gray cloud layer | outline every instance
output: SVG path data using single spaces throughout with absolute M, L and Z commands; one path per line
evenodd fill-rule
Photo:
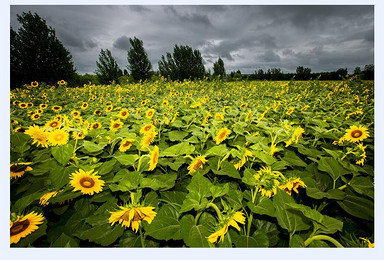
M 19 6 L 11 6 L 11 26 L 16 29 L 19 27 L 16 16 L 24 11 L 36 12 L 47 21 L 48 25 L 56 29 L 57 36 L 72 54 L 78 73 L 94 72 L 100 49 L 110 49 L 122 69 L 127 66 L 127 51 L 129 47 L 129 38 L 135 36 L 142 40 L 155 70 L 162 55 L 173 50 L 173 45 L 188 45 L 201 51 L 207 70 L 219 57 L 223 58 L 227 71 L 240 69 L 244 73 L 251 73 L 258 69 L 278 67 L 287 72 L 294 72 L 297 66 L 307 66 L 316 72 L 347 68 L 351 73 L 356 66 L 362 67 L 366 64 L 373 63 L 374 53 L 374 23 L 373 6 L 148 6 Z

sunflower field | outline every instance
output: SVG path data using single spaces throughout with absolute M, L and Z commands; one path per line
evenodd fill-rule
M 63 80 L 52 86 L 33 82 L 24 88 L 11 91 L 10 140 L 10 247 L 374 247 L 374 89 L 372 81 L 357 81 L 353 78 L 340 81 L 240 81 L 236 82 L 208 81 L 169 82 L 164 80 L 126 85 L 87 85 L 72 89 Z

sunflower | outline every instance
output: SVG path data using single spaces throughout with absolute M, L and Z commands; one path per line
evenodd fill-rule
M 34 121 L 39 119 L 41 115 L 39 113 L 35 113 L 30 116 L 33 121 L 34 119 Z
M 77 140 L 81 140 L 85 138 L 85 136 L 83 132 L 81 131 L 74 131 L 72 134 L 73 139 Z
M 122 139 L 119 149 L 121 152 L 125 152 L 125 151 L 129 150 L 132 145 L 136 140 L 137 139 L 127 138 L 123 140 Z
M 23 176 L 25 172 L 34 170 L 29 166 L 31 163 L 32 162 L 22 162 L 18 163 L 10 164 L 10 178 L 17 178 Z
M 27 104 L 25 103 L 20 103 L 18 104 L 19 108 L 21 108 L 23 109 L 27 108 Z
M 224 241 L 224 237 L 227 232 L 229 227 L 232 226 L 238 230 L 239 231 L 240 231 L 240 227 L 239 227 L 238 223 L 243 224 L 245 224 L 245 218 L 242 212 L 236 211 L 238 212 L 231 213 L 224 217 L 223 217 L 218 226 L 219 230 L 212 234 L 208 237 L 207 238 L 210 243 L 216 243 L 219 237 L 220 237 L 219 243 L 220 242 Z
M 20 127 L 16 127 L 14 130 L 15 133 L 25 133 L 25 129 L 24 129 Z
M 43 206 L 45 206 L 49 204 L 48 200 L 53 197 L 54 197 L 59 193 L 62 191 L 60 190 L 56 191 L 46 193 L 40 197 L 39 204 Z
M 67 144 L 69 137 L 69 133 L 66 131 L 62 129 L 55 129 L 55 130 L 49 133 L 48 140 L 50 144 L 54 146 L 58 145 L 62 145 Z
M 16 220 L 10 222 L 10 244 L 15 244 L 19 242 L 21 238 L 23 238 L 27 236 L 33 232 L 38 229 L 38 225 L 42 224 L 44 219 L 43 215 L 42 214 L 38 214 L 32 211 L 32 212 L 28 214 L 23 217 L 17 216 Z
M 47 104 L 41 104 L 39 105 L 40 109 L 46 109 L 47 108 Z
M 294 143 L 298 143 L 299 140 L 304 132 L 304 129 L 299 126 L 300 127 L 296 127 L 292 134 L 291 138 L 287 141 L 286 142 L 286 146 L 284 147 L 288 147 L 290 144 Z
M 363 240 L 365 244 L 366 244 L 368 248 L 374 248 L 374 243 L 370 242 L 371 241 L 365 238 L 359 237 L 359 239 Z
M 28 104 L 27 102 L 27 107 L 30 108 L 31 108 L 35 105 L 33 103 L 29 102 Z
M 88 108 L 88 104 L 89 103 L 85 102 L 81 105 L 81 109 L 83 109 L 83 110 Z
M 286 180 L 284 184 L 280 185 L 279 188 L 284 191 L 291 196 L 292 190 L 296 192 L 297 193 L 299 193 L 297 189 L 297 188 L 301 187 L 305 188 L 306 186 L 304 182 L 299 178 L 291 178 L 287 180 Z
M 75 110 L 74 109 L 71 113 L 71 115 L 73 115 L 75 117 L 80 116 L 81 113 L 79 111 Z
M 111 215 L 109 219 L 109 224 L 110 222 L 112 227 L 116 222 L 127 228 L 131 227 L 133 231 L 137 232 L 142 220 L 146 221 L 150 224 L 155 217 L 157 213 L 152 210 L 156 207 L 144 207 L 141 205 L 134 205 L 130 204 L 125 206 L 119 206 L 120 210 L 119 211 L 111 212 L 110 211 Z
M 140 133 L 145 135 L 146 134 L 149 132 L 153 132 L 154 131 L 156 127 L 152 124 L 148 124 L 144 125 L 140 130 Z
M 141 142 L 141 149 L 145 149 L 147 147 L 152 143 L 154 139 L 157 134 L 157 132 L 152 131 L 147 133 L 146 133 L 142 139 Z
M 72 191 L 79 191 L 83 194 L 94 195 L 92 194 L 97 193 L 101 192 L 105 182 L 103 180 L 99 180 L 100 176 L 97 176 L 93 169 L 89 171 L 85 171 L 81 169 L 80 169 L 74 173 L 70 176 L 70 180 L 71 179 L 69 183 L 75 189 Z
M 34 126 L 29 126 L 29 128 L 24 132 L 28 135 L 33 139 L 33 144 L 37 143 L 37 146 L 48 147 L 49 142 L 48 141 L 48 133 L 44 131 L 45 130 L 36 125 L 32 125 Z
M 247 114 L 245 120 L 245 122 L 249 121 L 250 118 L 252 114 L 252 110 L 250 109 Z
M 128 110 L 124 109 L 123 109 L 119 112 L 118 116 L 122 119 L 126 119 L 129 115 L 129 114 Z
M 112 111 L 113 107 L 113 105 L 110 105 L 106 107 L 105 111 L 108 112 Z
M 93 124 L 92 122 L 90 129 L 93 130 L 101 128 L 102 126 L 100 122 L 94 122 Z
M 149 109 L 146 113 L 146 118 L 147 118 L 151 119 L 153 116 L 155 112 L 155 110 L 153 109 Z
M 272 171 L 271 167 L 262 167 L 254 176 L 254 177 L 259 184 L 257 186 L 262 196 L 265 196 L 269 198 L 277 193 L 277 189 L 280 185 L 279 176 L 277 173 Z
M 39 85 L 37 81 L 33 81 L 32 83 L 31 81 L 31 86 L 33 87 L 37 87 Z
M 60 106 L 56 106 L 58 105 L 52 107 L 52 109 L 53 111 L 58 112 L 56 111 L 61 111 L 62 109 L 62 107 Z
M 294 107 L 290 107 L 286 112 L 286 115 L 291 115 L 294 111 L 295 108 Z
M 153 150 L 150 153 L 150 166 L 148 170 L 151 171 L 155 169 L 158 161 L 159 153 L 159 148 L 158 146 L 154 146 Z
M 216 144 L 220 144 L 223 141 L 231 134 L 231 130 L 230 130 L 226 128 L 222 128 L 214 138 L 214 139 L 216 142 Z
M 119 129 L 125 124 L 119 120 L 121 119 L 119 119 L 115 121 L 111 121 L 111 123 L 109 129 L 114 132 L 115 132 Z
M 81 116 L 77 116 L 73 118 L 73 120 L 77 125 L 81 125 L 83 122 L 83 120 Z
M 95 110 L 94 113 L 94 115 L 96 115 L 100 116 L 102 112 L 101 110 Z
M 362 126 L 354 126 L 356 125 L 352 126 L 348 129 L 347 128 L 346 133 L 344 136 L 345 140 L 352 142 L 359 142 L 369 137 L 369 133 L 367 128 Z
M 53 121 L 48 121 L 45 126 L 46 128 L 50 128 L 55 129 L 59 127 L 60 127 L 61 123 L 60 121 L 56 120 L 51 120 Z
M 224 120 L 224 116 L 222 114 L 218 113 L 216 113 L 214 117 L 216 120 L 220 120 L 220 121 Z
M 238 163 L 234 165 L 237 170 L 238 170 L 246 163 L 247 159 L 247 157 L 252 157 L 253 155 L 254 154 L 250 151 L 246 149 L 245 150 L 245 151 L 241 159 Z
M 61 121 L 62 121 L 64 117 L 61 115 L 56 115 L 54 119 L 54 120 Z
M 194 159 L 188 167 L 187 169 L 189 170 L 188 174 L 192 174 L 201 168 L 202 169 L 204 164 L 207 162 L 206 157 L 204 154 L 203 156 L 199 156 Z

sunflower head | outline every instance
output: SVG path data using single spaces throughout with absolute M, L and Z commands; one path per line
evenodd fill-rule
M 70 185 L 75 189 L 72 191 L 79 191 L 83 194 L 94 195 L 92 194 L 101 192 L 105 182 L 104 181 L 99 179 L 101 177 L 95 174 L 98 172 L 93 172 L 94 170 L 89 171 L 85 171 L 81 169 L 80 169 L 74 173 L 70 176 Z
M 124 125 L 124 123 L 120 121 L 120 119 L 117 120 L 113 121 L 112 120 L 109 128 L 109 129 L 114 132 L 115 132 L 119 129 Z
M 49 143 L 54 146 L 59 145 L 63 145 L 68 143 L 69 135 L 70 134 L 66 131 L 62 129 L 56 129 L 49 133 L 48 138 Z
M 153 146 L 155 147 L 151 150 L 150 155 L 150 162 L 149 160 L 150 166 L 148 170 L 151 171 L 155 169 L 158 161 L 159 153 L 159 147 L 157 146 Z
M 188 167 L 187 169 L 189 170 L 188 174 L 192 174 L 199 170 L 200 169 L 202 169 L 204 164 L 207 162 L 206 157 L 204 154 L 203 156 L 199 156 L 194 159 Z
M 33 139 L 33 144 L 37 143 L 37 146 L 48 147 L 49 142 L 48 139 L 49 133 L 45 132 L 45 130 L 36 125 L 32 125 L 34 126 L 29 126 L 29 128 L 24 132 L 27 134 Z
M 352 126 L 348 129 L 346 130 L 346 134 L 344 135 L 344 139 L 351 142 L 359 142 L 369 137 L 369 133 L 367 128 L 362 126 L 354 126 L 356 125 Z
M 215 137 L 214 139 L 216 142 L 216 144 L 220 144 L 222 142 L 231 134 L 231 130 L 230 130 L 227 128 L 222 128 Z
M 118 116 L 123 119 L 126 119 L 129 115 L 129 114 L 128 110 L 124 109 L 122 109 L 119 113 L 119 115 Z
M 16 220 L 10 222 L 10 244 L 14 244 L 18 243 L 21 239 L 27 236 L 38 229 L 38 225 L 42 224 L 44 220 L 44 218 L 42 214 L 38 214 L 34 212 L 32 212 L 22 217 L 20 216 L 16 216 Z
M 292 190 L 298 193 L 298 192 L 297 188 L 301 187 L 305 188 L 306 186 L 304 182 L 299 178 L 291 178 L 284 180 L 279 186 L 280 189 L 284 191 L 291 196 Z
M 137 232 L 142 220 L 146 221 L 150 224 L 155 217 L 157 213 L 153 211 L 156 207 L 149 207 L 143 206 L 139 204 L 128 204 L 124 206 L 120 206 L 118 211 L 110 212 L 111 214 L 109 221 L 110 224 L 113 225 L 117 222 L 123 226 L 128 228 L 131 227 L 133 231 Z
M 129 150 L 132 145 L 136 140 L 137 139 L 129 138 L 125 138 L 127 139 L 123 139 L 121 142 L 119 149 L 121 152 L 125 152 L 125 151 Z
M 146 134 L 146 133 L 154 131 L 156 127 L 152 124 L 148 124 L 144 125 L 140 130 L 141 135 L 142 134 Z
M 28 166 L 32 163 L 30 162 L 21 162 L 17 163 L 14 163 L 10 165 L 10 178 L 17 178 L 23 176 L 25 172 L 34 170 L 32 168 L 32 167 Z
M 101 123 L 99 122 L 94 122 L 93 124 L 92 122 L 90 129 L 93 130 L 101 128 Z

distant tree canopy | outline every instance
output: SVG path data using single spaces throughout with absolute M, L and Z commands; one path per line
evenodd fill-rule
M 151 77 L 151 73 L 152 65 L 145 50 L 143 46 L 143 42 L 139 39 L 135 37 L 129 39 L 131 45 L 131 49 L 128 52 L 128 62 L 129 64 L 127 68 L 129 69 L 130 73 L 132 76 L 136 81 L 149 79 Z
M 117 82 L 119 77 L 122 75 L 122 72 L 113 56 L 112 57 L 111 51 L 107 49 L 105 50 L 101 49 L 101 51 L 99 55 L 99 61 L 96 61 L 97 69 L 95 72 L 101 84 L 111 84 L 112 82 L 113 81 Z
M 75 70 L 71 54 L 57 38 L 55 31 L 52 27 L 48 27 L 45 20 L 41 18 L 38 14 L 29 12 L 27 13 L 23 12 L 21 15 L 17 15 L 17 20 L 22 24 L 16 33 L 11 27 L 10 32 L 10 59 L 11 81 L 11 89 L 19 87 L 23 84 L 28 84 L 33 81 L 44 82 L 53 84 L 60 80 L 71 81 L 74 75 Z
M 309 68 L 305 68 L 302 66 L 298 66 L 296 69 L 296 75 L 295 79 L 298 80 L 307 80 L 311 78 L 311 69 Z
M 373 80 L 374 78 L 374 65 L 372 64 L 367 64 L 369 65 L 365 65 L 363 72 L 363 76 L 364 80 Z
M 166 53 L 166 60 L 163 54 L 160 62 L 159 60 L 159 71 L 162 76 L 167 77 L 173 80 L 195 79 L 202 79 L 205 74 L 205 68 L 203 64 L 203 60 L 201 54 L 199 50 L 194 50 L 188 46 L 181 46 L 175 45 L 173 53 L 174 54 Z
M 218 76 L 224 77 L 226 74 L 226 73 L 223 60 L 220 58 L 219 57 L 218 61 L 213 64 L 213 71 L 214 69 L 213 75 Z

